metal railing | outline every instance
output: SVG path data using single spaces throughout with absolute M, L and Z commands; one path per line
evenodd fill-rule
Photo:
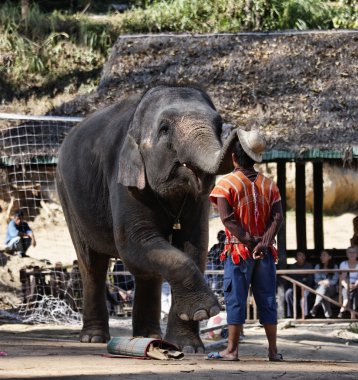
M 298 304 L 297 299 L 297 287 L 301 287 L 301 297 L 300 302 L 301 316 L 300 320 L 305 320 L 304 309 L 303 305 L 304 303 L 304 290 L 306 290 L 312 294 L 321 296 L 323 299 L 340 308 L 343 306 L 342 297 L 342 274 L 345 273 L 358 272 L 358 269 L 335 269 L 301 269 L 303 270 L 293 269 L 277 270 L 277 275 L 289 282 L 293 284 L 293 319 L 298 320 L 298 312 L 297 308 Z M 338 292 L 338 301 L 335 299 L 327 296 L 318 292 L 314 289 L 296 280 L 289 276 L 293 274 L 309 274 L 321 273 L 339 273 Z M 351 315 L 351 319 L 358 319 L 358 311 L 352 310 L 350 303 L 350 297 L 348 296 L 348 305 L 344 307 L 346 311 L 349 311 Z M 350 284 L 347 280 L 347 292 L 349 296 L 349 288 Z
M 304 289 L 314 295 L 320 295 L 323 299 L 340 308 L 343 306 L 342 297 L 342 287 L 341 283 L 342 277 L 342 273 L 358 272 L 358 269 L 307 269 L 303 270 L 293 269 L 279 269 L 276 274 L 293 285 L 293 320 L 302 321 L 307 320 L 304 314 Z M 38 296 L 47 292 L 56 297 L 62 296 L 67 300 L 76 301 L 74 304 L 76 310 L 81 310 L 82 298 L 82 289 L 72 289 L 73 285 L 69 280 L 70 275 L 65 272 L 47 269 L 45 270 L 37 268 L 33 270 L 21 270 L 20 275 L 22 287 L 23 299 L 23 303 L 30 303 L 36 300 Z M 338 296 L 332 298 L 318 292 L 313 288 L 302 283 L 291 277 L 291 275 L 297 274 L 313 275 L 320 272 L 329 273 L 339 273 L 338 292 Z M 258 322 L 258 310 L 250 287 L 246 305 L 247 313 L 246 323 Z M 113 276 L 117 275 L 128 276 L 132 275 L 127 271 L 108 271 L 108 285 L 114 286 L 116 291 L 120 291 L 116 284 L 113 284 Z M 350 313 L 351 320 L 358 319 L 358 311 L 353 310 L 348 296 L 348 304 L 344 309 Z M 223 277 L 224 270 L 206 270 L 205 275 L 213 275 Z M 217 289 L 212 289 L 224 305 L 222 283 Z M 301 287 L 301 298 L 298 300 L 298 287 Z M 321 321 L 317 318 L 308 320 L 310 321 Z M 347 281 L 348 287 L 347 291 L 349 295 L 349 281 Z M 130 302 L 127 306 L 130 308 L 132 306 Z M 299 306 L 302 311 L 299 316 Z M 45 281 L 45 277 L 51 280 Z M 63 277 L 57 278 L 59 274 Z M 70 295 L 72 297 L 64 297 Z

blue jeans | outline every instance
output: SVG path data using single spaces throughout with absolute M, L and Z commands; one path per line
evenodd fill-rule
M 293 316 L 293 288 L 290 288 L 286 290 L 285 295 L 285 299 L 287 308 L 287 312 L 286 313 L 287 317 L 290 318 Z M 304 316 L 306 316 L 309 314 L 308 299 L 310 293 L 308 290 L 304 289 L 304 303 L 303 308 Z M 297 287 L 297 295 L 298 303 L 300 306 L 301 302 L 301 298 L 302 292 L 300 287 Z
M 241 260 L 239 264 L 235 265 L 229 256 L 225 261 L 224 274 L 224 291 L 227 315 L 227 320 L 228 324 L 244 324 L 246 317 L 246 304 L 249 288 L 251 286 L 254 298 L 258 308 L 260 321 L 263 324 L 277 324 L 276 284 L 276 269 L 274 260 L 271 254 L 267 254 L 262 260 L 254 260 L 250 258 L 246 260 Z
M 11 251 L 18 252 L 19 256 L 23 257 L 26 253 L 26 252 L 31 245 L 32 239 L 30 238 L 23 238 L 19 236 L 16 236 L 6 243 L 6 249 L 10 250 Z

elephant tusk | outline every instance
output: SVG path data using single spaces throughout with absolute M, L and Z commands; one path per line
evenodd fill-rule
M 187 166 L 186 163 L 183 163 L 182 166 L 186 167 Z

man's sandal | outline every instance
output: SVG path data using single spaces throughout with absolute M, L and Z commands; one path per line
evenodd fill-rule
M 221 352 L 210 352 L 207 356 L 206 360 L 210 360 L 225 361 L 239 361 L 239 358 L 235 357 L 231 357 L 223 356 L 219 353 Z

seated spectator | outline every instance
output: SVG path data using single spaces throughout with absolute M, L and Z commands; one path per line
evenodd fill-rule
M 332 312 L 330 302 L 322 298 L 321 295 L 324 295 L 331 298 L 336 294 L 337 290 L 337 284 L 339 276 L 337 272 L 333 273 L 323 272 L 317 272 L 314 276 L 316 291 L 320 294 L 316 295 L 316 296 L 313 308 L 311 309 L 310 313 L 312 317 L 316 316 L 319 307 L 321 304 L 326 318 L 332 318 Z M 322 251 L 320 255 L 320 263 L 315 266 L 314 269 L 338 269 L 337 265 L 333 263 L 332 255 L 327 251 Z
M 37 307 L 39 306 L 39 302 L 44 298 L 42 297 L 48 293 L 48 284 L 46 283 L 45 276 L 43 272 L 40 267 L 36 265 L 36 266 L 33 267 L 33 270 L 30 282 L 30 291 L 27 300 L 28 303 L 32 303 L 32 307 L 36 308 Z
M 28 223 L 24 221 L 24 213 L 20 210 L 16 210 L 13 215 L 13 219 L 8 223 L 6 234 L 5 243 L 5 250 L 9 252 L 15 252 L 21 257 L 27 257 L 26 252 L 31 245 L 36 246 L 36 240 L 33 232 Z
M 171 288 L 168 282 L 167 281 L 163 281 L 162 287 L 161 298 L 161 319 L 167 319 L 168 316 L 170 311 L 172 301 Z
M 65 298 L 67 285 L 67 271 L 63 266 L 61 261 L 55 263 L 55 268 L 51 271 L 50 276 L 50 283 L 51 293 L 53 297 L 61 299 L 61 300 Z
M 115 273 L 113 277 L 113 284 L 119 293 L 120 299 L 124 301 L 130 301 L 133 299 L 133 295 L 135 284 L 134 278 L 132 274 Z M 117 259 L 113 268 L 113 272 L 123 272 L 127 271 L 121 259 Z
M 78 260 L 74 260 L 72 269 L 69 276 L 69 280 L 67 284 L 67 292 L 69 296 L 69 303 L 73 310 L 78 311 L 82 310 L 83 289 L 83 285 L 81 276 L 78 264 Z
M 206 270 L 221 270 L 224 268 L 223 264 L 220 260 L 220 255 L 224 248 L 226 236 L 224 231 L 220 230 L 217 235 L 218 243 L 214 244 L 209 251 L 207 261 L 207 265 Z M 223 294 L 223 275 L 213 274 L 207 274 L 205 277 L 208 285 L 214 292 L 220 295 Z
M 357 309 L 358 305 L 358 272 L 347 272 L 342 274 L 341 282 L 342 290 L 343 304 L 338 315 L 338 318 L 343 318 L 347 307 L 350 300 L 350 306 L 353 310 Z M 358 246 L 349 247 L 346 251 L 346 253 L 348 260 L 341 262 L 340 269 L 358 269 L 358 264 L 357 260 L 358 256 Z M 348 292 L 348 283 L 349 285 L 349 295 Z
M 306 261 L 306 253 L 297 250 L 295 257 L 297 262 L 293 264 L 287 269 L 298 270 L 309 269 L 313 269 L 312 264 Z M 293 286 L 290 281 L 289 286 L 285 293 L 286 309 L 286 316 L 291 319 L 293 315 Z M 312 288 L 314 284 L 314 278 L 313 274 L 293 274 L 289 276 L 295 280 L 300 282 Z M 308 299 L 310 292 L 305 289 L 303 294 L 304 298 L 303 313 L 306 318 L 309 314 Z M 297 286 L 297 302 L 300 306 L 302 295 L 302 288 Z

